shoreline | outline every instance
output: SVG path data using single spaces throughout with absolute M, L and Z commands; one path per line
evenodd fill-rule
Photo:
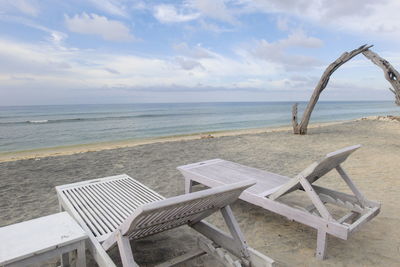
M 81 144 L 70 145 L 55 147 L 41 148 L 29 150 L 14 151 L 4 152 L 0 152 L 0 162 L 5 162 L 50 157 L 70 155 L 81 153 L 115 149 L 157 143 L 173 142 L 198 139 L 215 138 L 227 136 L 234 136 L 246 134 L 252 134 L 287 131 L 293 129 L 291 125 L 287 125 L 283 126 L 274 126 L 258 128 L 215 131 L 204 132 L 178 135 L 161 137 L 138 139 L 132 139 Z M 323 122 L 310 123 L 308 127 L 309 129 L 345 123 L 369 118 L 371 117 L 366 118 L 361 118 L 357 119 Z

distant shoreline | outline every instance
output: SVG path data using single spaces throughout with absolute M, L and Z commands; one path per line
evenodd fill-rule
M 4 162 L 31 159 L 37 159 L 47 157 L 70 155 L 80 153 L 90 152 L 122 148 L 127 147 L 131 147 L 148 144 L 180 141 L 185 140 L 191 140 L 209 138 L 214 138 L 226 136 L 233 136 L 245 134 L 253 134 L 284 131 L 292 131 L 292 126 L 287 125 L 285 126 L 275 126 L 258 128 L 216 131 L 212 131 L 189 134 L 176 135 L 170 136 L 151 138 L 122 140 L 114 141 L 100 142 L 84 144 L 69 145 L 56 147 L 41 148 L 29 150 L 14 151 L 4 152 L 0 152 L 0 162 Z M 308 128 L 314 128 L 349 122 L 358 120 L 360 119 L 344 120 L 330 122 L 311 123 Z

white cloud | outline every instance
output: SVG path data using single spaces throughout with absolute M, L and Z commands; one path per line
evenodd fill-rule
M 40 12 L 38 3 L 34 0 L 29 1 L 27 0 L 2 0 L 1 2 L 0 9 L 7 9 L 11 7 L 17 9 L 18 11 L 31 16 L 37 16 Z
M 262 12 L 297 16 L 300 20 L 307 20 L 315 23 L 321 26 L 329 27 L 335 30 L 351 32 L 361 34 L 370 37 L 372 34 L 376 36 L 382 36 L 400 42 L 400 29 L 398 15 L 400 8 L 400 1 L 396 0 L 381 0 L 383 1 L 367 0 L 335 1 L 327 0 L 294 0 L 276 1 L 254 0 L 240 0 L 245 6 L 246 12 Z
M 287 71 L 307 71 L 311 68 L 322 65 L 317 59 L 312 57 L 295 54 L 291 54 L 285 51 L 285 46 L 283 46 L 277 42 L 273 42 L 271 43 L 265 40 L 261 40 L 257 42 L 255 48 L 251 52 L 254 57 L 262 59 L 269 62 L 274 63 L 282 67 Z
M 284 39 L 279 41 L 280 45 L 284 46 L 285 47 L 289 47 L 293 46 L 311 48 L 317 48 L 322 46 L 324 42 L 320 39 L 315 37 L 307 36 L 304 32 L 303 30 L 297 29 L 296 29 L 288 35 L 287 39 Z
M 185 22 L 194 20 L 199 18 L 200 14 L 198 13 L 189 13 L 185 14 L 183 13 L 179 13 L 173 5 L 161 4 L 163 5 L 158 5 L 154 7 L 154 17 L 162 23 L 170 23 Z
M 125 12 L 125 7 L 122 5 L 121 5 L 120 1 L 110 0 L 88 0 L 99 9 L 112 15 L 116 15 L 124 17 L 127 17 L 128 15 L 126 11 Z
M 77 14 L 73 17 L 65 16 L 65 22 L 68 29 L 73 32 L 84 34 L 88 34 L 101 36 L 103 39 L 113 41 L 130 41 L 135 40 L 133 36 L 130 32 L 129 28 L 122 23 L 118 21 L 114 20 L 110 20 L 106 17 L 94 14 L 89 14 L 83 13 L 80 15 Z
M 185 56 L 198 59 L 203 58 L 210 58 L 214 57 L 214 53 L 204 48 L 199 44 L 194 47 L 189 47 L 185 42 L 173 45 L 173 48 L 176 52 Z
M 140 0 L 136 0 L 132 5 L 131 7 L 134 9 L 139 10 L 146 10 L 148 8 L 146 3 L 145 2 Z
M 61 48 L 50 43 L 46 44 L 25 44 L 13 41 L 0 39 L 0 91 L 7 87 L 7 94 L 16 100 L 23 90 L 26 99 L 45 92 L 50 97 L 61 99 L 73 95 L 93 94 L 100 95 L 106 90 L 118 95 L 133 91 L 144 92 L 149 88 L 158 88 L 167 92 L 170 88 L 179 87 L 186 88 L 187 91 L 198 90 L 205 87 L 214 88 L 230 88 L 243 79 L 256 79 L 263 80 L 267 76 L 275 73 L 276 69 L 265 62 L 243 59 L 235 60 L 213 53 L 214 57 L 202 57 L 195 59 L 178 56 L 174 58 L 166 59 L 133 56 L 128 54 L 111 54 L 90 50 L 84 50 Z M 0 104 L 6 104 L 8 98 L 2 98 Z M 180 68 L 175 67 L 178 62 Z M 254 86 L 258 84 L 253 82 Z
M 204 48 L 200 45 L 190 46 L 183 42 L 175 46 L 176 56 L 168 58 L 146 57 L 120 53 L 107 53 L 94 50 L 82 50 L 56 46 L 54 42 L 30 44 L 0 39 L 0 105 L 11 104 L 55 103 L 86 103 L 96 99 L 103 102 L 121 101 L 173 101 L 189 101 L 191 96 L 198 100 L 224 99 L 237 100 L 268 100 L 270 96 L 274 96 L 276 100 L 308 98 L 319 77 L 322 68 L 304 73 L 304 65 L 314 64 L 310 59 L 293 56 L 274 59 L 273 55 L 282 53 L 281 46 L 263 41 L 257 42 L 259 51 L 252 50 L 260 54 L 254 55 L 244 50 L 240 51 L 233 57 L 228 57 Z M 353 83 L 366 88 L 382 88 L 382 96 L 387 90 L 388 98 L 392 97 L 387 89 L 387 85 L 380 70 L 371 63 L 369 68 L 377 71 L 368 73 L 369 79 L 364 79 L 366 67 L 362 66 L 362 71 L 357 72 L 357 64 L 351 72 L 340 69 L 335 75 L 333 86 L 340 84 L 350 87 Z M 289 76 L 281 67 L 294 68 L 299 71 Z M 400 59 L 398 55 L 381 54 L 391 62 L 392 58 Z M 45 103 L 38 95 L 48 98 Z M 207 91 L 207 98 L 200 93 Z
M 197 68 L 204 69 L 204 67 L 197 61 L 190 59 L 189 59 L 182 57 L 176 57 L 175 59 L 178 64 L 179 64 L 182 69 L 187 70 L 191 70 Z
M 53 44 L 61 46 L 63 42 L 68 36 L 68 35 L 62 32 L 52 29 L 49 28 L 35 22 L 30 19 L 17 16 L 5 15 L 0 15 L 0 20 L 24 25 L 31 28 L 42 31 L 49 34 L 48 38 L 47 39 L 54 43 Z
M 235 30 L 232 28 L 225 28 L 218 25 L 214 23 L 207 22 L 203 19 L 201 19 L 200 21 L 199 19 L 199 23 L 201 27 L 201 28 L 207 31 L 216 33 L 229 32 L 231 32 Z
M 227 5 L 225 4 L 226 0 L 190 0 L 187 2 L 189 6 L 200 11 L 202 15 L 208 17 L 226 22 L 234 24 L 238 23 L 238 22 L 234 15 L 232 10 L 228 9 Z
M 269 42 L 265 40 L 261 40 L 257 41 L 255 47 L 249 49 L 252 55 L 257 58 L 276 63 L 278 65 L 282 66 L 285 70 L 292 71 L 306 71 L 313 67 L 319 66 L 321 63 L 315 58 L 308 56 L 288 53 L 287 49 L 292 47 L 315 48 L 321 47 L 323 44 L 322 40 L 315 37 L 311 37 L 306 35 L 303 30 L 297 29 L 290 33 L 287 38 L 275 41 L 276 42 Z
M 286 31 L 289 30 L 289 21 L 287 17 L 285 17 L 279 16 L 277 19 L 276 24 L 277 22 L 277 28 L 282 31 Z

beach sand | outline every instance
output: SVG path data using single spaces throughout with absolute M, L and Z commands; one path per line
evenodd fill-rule
M 400 126 L 399 122 L 371 120 L 360 120 L 338 124 L 330 124 L 311 127 L 307 136 L 293 135 L 289 128 L 251 132 L 234 132 L 223 135 L 213 134 L 214 138 L 201 138 L 197 135 L 190 138 L 178 138 L 144 144 L 138 144 L 119 148 L 81 153 L 91 149 L 83 148 L 58 156 L 46 157 L 46 153 L 39 154 L 32 152 L 26 160 L 9 161 L 19 156 L 8 155 L 0 165 L 0 226 L 6 225 L 50 214 L 58 211 L 58 203 L 54 187 L 57 185 L 125 173 L 138 180 L 167 197 L 178 195 L 184 193 L 183 177 L 175 168 L 181 165 L 214 158 L 221 158 L 292 177 L 307 166 L 327 153 L 349 145 L 362 144 L 362 148 L 355 152 L 344 164 L 345 170 L 368 199 L 376 200 L 382 203 L 381 213 L 352 236 L 346 241 L 329 236 L 326 261 L 317 261 L 314 256 L 316 244 L 316 230 L 241 201 L 237 201 L 232 208 L 242 230 L 250 246 L 278 261 L 283 266 L 400 266 Z M 197 234 L 186 226 L 183 230 L 174 230 L 133 243 L 134 254 L 139 264 L 150 266 L 180 254 L 194 246 Z M 346 186 L 333 171 L 318 181 L 320 185 L 347 192 Z M 204 256 L 185 265 L 188 266 L 215 266 L 216 262 L 209 256 Z M 221 228 L 223 224 L 221 216 L 215 215 L 208 220 Z M 116 262 L 120 262 L 115 247 L 110 253 Z

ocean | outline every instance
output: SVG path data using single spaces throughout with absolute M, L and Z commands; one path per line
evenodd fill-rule
M 61 105 L 39 106 L 6 106 L 0 107 L 0 152 L 5 152 L 36 149 L 41 148 L 133 139 L 139 139 L 159 137 L 215 131 L 256 128 L 274 126 L 291 125 L 291 110 L 292 102 L 256 102 L 236 103 L 196 103 L 152 104 L 118 104 L 96 105 Z M 311 122 L 324 122 L 346 120 L 375 115 L 400 115 L 400 108 L 390 101 L 366 102 L 318 102 L 311 118 Z M 300 119 L 307 102 L 299 102 L 299 115 Z

